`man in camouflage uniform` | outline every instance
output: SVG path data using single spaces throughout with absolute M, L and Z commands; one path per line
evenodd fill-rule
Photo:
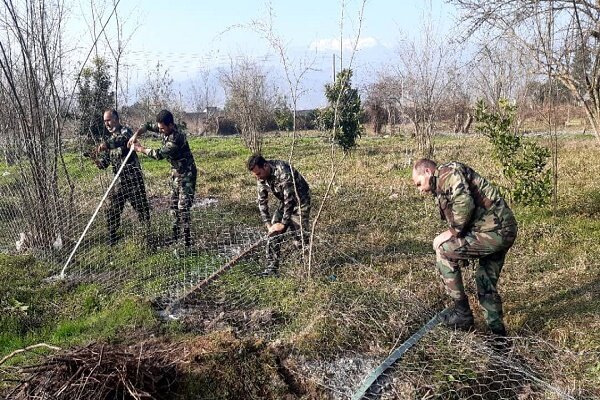
M 156 123 L 147 123 L 138 129 L 134 136 L 130 139 L 129 143 L 134 146 L 135 152 L 141 152 L 154 159 L 158 160 L 167 159 L 171 165 L 171 211 L 173 216 L 172 235 L 173 242 L 178 242 L 181 226 L 183 230 L 185 247 L 190 247 L 192 243 L 191 236 L 191 209 L 195 193 L 197 174 L 195 162 L 184 132 L 180 131 L 174 120 L 172 113 L 167 110 L 161 110 L 156 117 Z M 147 149 L 137 141 L 137 136 L 147 131 L 151 131 L 163 134 L 161 149 Z
M 137 155 L 132 152 L 119 177 L 108 196 L 108 205 L 106 214 L 109 237 L 109 245 L 114 246 L 118 239 L 117 232 L 120 225 L 121 215 L 127 200 L 138 214 L 139 221 L 144 225 L 144 235 L 147 243 L 149 242 L 150 232 L 150 216 L 149 205 L 146 194 L 143 176 Z M 110 136 L 99 145 L 97 149 L 98 156 L 95 161 L 98 168 L 105 169 L 112 164 L 113 173 L 117 173 L 128 153 L 127 143 L 133 134 L 130 128 L 121 125 L 117 111 L 113 109 L 104 112 L 103 119 Z
M 506 331 L 503 321 L 502 301 L 496 287 L 507 253 L 515 240 L 517 233 L 517 224 L 513 213 L 496 188 L 469 167 L 458 162 L 452 162 L 438 166 L 433 160 L 421 159 L 415 163 L 412 176 L 415 184 L 421 193 L 431 193 L 435 197 L 442 219 L 448 223 L 449 229 L 436 237 L 432 243 L 436 253 L 437 265 L 449 295 L 454 300 L 455 306 L 444 318 L 445 325 L 468 330 L 473 324 L 473 315 L 464 289 L 460 267 L 468 259 L 480 259 L 475 275 L 478 299 L 490 330 L 497 335 L 505 337 Z
M 247 167 L 253 174 L 257 180 L 258 198 L 259 209 L 262 220 L 265 224 L 268 231 L 269 237 L 266 248 L 267 268 L 262 272 L 262 276 L 277 275 L 279 267 L 280 253 L 280 247 L 283 240 L 282 234 L 289 229 L 294 235 L 294 244 L 296 248 L 304 247 L 305 234 L 309 232 L 310 200 L 310 191 L 309 186 L 301 174 L 286 162 L 279 160 L 266 160 L 260 155 L 254 155 L 247 160 Z M 279 201 L 279 205 L 271 217 L 268 204 L 268 195 L 270 191 Z

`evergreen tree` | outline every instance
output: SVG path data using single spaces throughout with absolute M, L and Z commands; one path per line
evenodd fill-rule
M 92 65 L 84 68 L 81 77 L 79 84 L 78 101 L 79 101 L 80 121 L 78 133 L 87 137 L 97 144 L 106 134 L 103 121 L 103 112 L 107 109 L 112 108 L 114 103 L 114 91 L 110 90 L 112 86 L 109 66 L 105 60 L 101 58 L 96 58 L 92 61 Z
M 356 140 L 363 133 L 364 129 L 360 122 L 361 112 L 361 100 L 357 89 L 351 87 L 352 70 L 348 69 L 343 69 L 337 76 L 333 85 L 329 84 L 325 84 L 325 95 L 329 102 L 329 106 L 320 113 L 320 125 L 327 129 L 333 129 L 334 135 L 334 140 L 342 147 L 345 152 L 352 150 L 356 145 Z

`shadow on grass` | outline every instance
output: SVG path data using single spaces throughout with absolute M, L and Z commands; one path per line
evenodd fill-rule
M 326 266 L 333 267 L 348 264 L 348 262 L 365 264 L 369 264 L 375 261 L 384 261 L 393 260 L 399 257 L 403 257 L 416 255 L 420 256 L 430 254 L 434 260 L 435 256 L 431 248 L 431 243 L 428 241 L 423 241 L 407 239 L 398 242 L 381 246 L 367 245 L 359 243 L 349 250 L 336 246 L 338 251 L 334 253 L 327 259 Z M 322 239 L 323 244 L 329 244 L 334 248 L 334 241 Z
M 565 290 L 561 290 L 547 298 L 540 301 L 530 300 L 515 308 L 515 312 L 522 312 L 529 316 L 525 322 L 529 328 L 537 331 L 543 329 L 548 321 L 556 320 L 567 321 L 584 314 L 590 315 L 591 309 L 596 316 L 600 316 L 600 280 L 596 279 L 583 285 Z M 595 307 L 593 303 L 597 303 Z
M 586 192 L 574 199 L 569 198 L 572 202 L 563 206 L 558 209 L 558 215 L 563 216 L 576 216 L 596 218 L 600 218 L 600 190 L 591 190 Z

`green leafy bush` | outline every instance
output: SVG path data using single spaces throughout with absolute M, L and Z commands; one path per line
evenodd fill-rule
M 333 129 L 333 140 L 343 148 L 344 152 L 348 152 L 356 146 L 356 140 L 363 133 L 364 129 L 360 122 L 361 116 L 361 100 L 357 89 L 351 87 L 352 70 L 348 69 L 343 69 L 337 76 L 333 85 L 329 84 L 325 85 L 325 95 L 329 102 L 329 106 L 319 113 L 319 124 L 321 129 Z
M 514 122 L 516 115 L 516 106 L 505 99 L 500 99 L 497 111 L 488 110 L 484 102 L 480 100 L 476 105 L 475 114 L 477 123 L 476 130 L 489 138 L 493 148 L 493 155 L 501 164 L 504 177 L 510 182 L 507 195 L 515 202 L 525 205 L 544 205 L 548 203 L 552 193 L 551 171 L 547 166 L 550 153 L 548 149 L 522 137 L 519 133 L 513 130 Z

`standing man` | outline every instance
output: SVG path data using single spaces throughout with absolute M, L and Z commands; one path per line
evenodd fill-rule
M 474 320 L 464 289 L 460 267 L 462 260 L 479 259 L 479 265 L 475 274 L 478 299 L 489 328 L 496 335 L 505 337 L 506 331 L 503 321 L 502 301 L 497 289 L 498 280 L 508 251 L 515 240 L 517 233 L 517 223 L 511 210 L 496 188 L 469 167 L 459 162 L 452 162 L 438 166 L 434 161 L 427 159 L 420 159 L 413 165 L 412 180 L 421 193 L 431 193 L 435 198 L 442 219 L 448 223 L 449 229 L 437 236 L 433 242 L 433 247 L 436 252 L 436 261 L 448 293 L 454 301 L 454 307 L 444 318 L 444 323 L 448 326 L 463 329 L 472 327 Z
M 294 233 L 294 245 L 298 248 L 303 246 L 303 235 L 309 232 L 310 198 L 310 191 L 309 186 L 301 174 L 286 162 L 279 160 L 266 160 L 260 155 L 252 155 L 247 162 L 247 167 L 253 174 L 257 180 L 258 200 L 260 215 L 268 231 L 269 238 L 266 248 L 267 267 L 260 275 L 265 276 L 270 276 L 278 274 L 282 236 L 288 229 Z M 268 195 L 270 191 L 279 201 L 279 205 L 271 218 L 268 203 Z
M 157 114 L 156 123 L 147 123 L 138 129 L 134 135 L 129 141 L 129 145 L 134 147 L 135 152 L 141 152 L 154 159 L 159 160 L 165 159 L 169 161 L 172 167 L 171 174 L 171 203 L 170 208 L 173 216 L 172 235 L 173 242 L 178 242 L 181 226 L 183 230 L 184 242 L 186 247 L 192 246 L 191 233 L 191 209 L 195 193 L 197 174 L 197 170 L 193 156 L 186 138 L 185 133 L 181 132 L 175 123 L 172 113 L 167 110 L 162 110 Z M 137 140 L 137 136 L 149 130 L 163 134 L 162 147 L 158 149 L 151 149 L 143 147 Z
M 137 213 L 139 220 L 143 225 L 146 244 L 150 244 L 150 216 L 149 205 L 146 194 L 143 176 L 137 155 L 133 152 L 125 164 L 120 175 L 108 197 L 108 206 L 106 214 L 109 237 L 109 245 L 114 246 L 118 239 L 117 232 L 120 225 L 122 211 L 127 200 Z M 105 111 L 103 115 L 104 124 L 110 135 L 107 139 L 100 144 L 97 149 L 98 156 L 95 161 L 98 168 L 105 169 L 112 164 L 113 173 L 117 173 L 128 153 L 127 143 L 133 134 L 131 129 L 120 124 L 118 112 L 113 109 Z

